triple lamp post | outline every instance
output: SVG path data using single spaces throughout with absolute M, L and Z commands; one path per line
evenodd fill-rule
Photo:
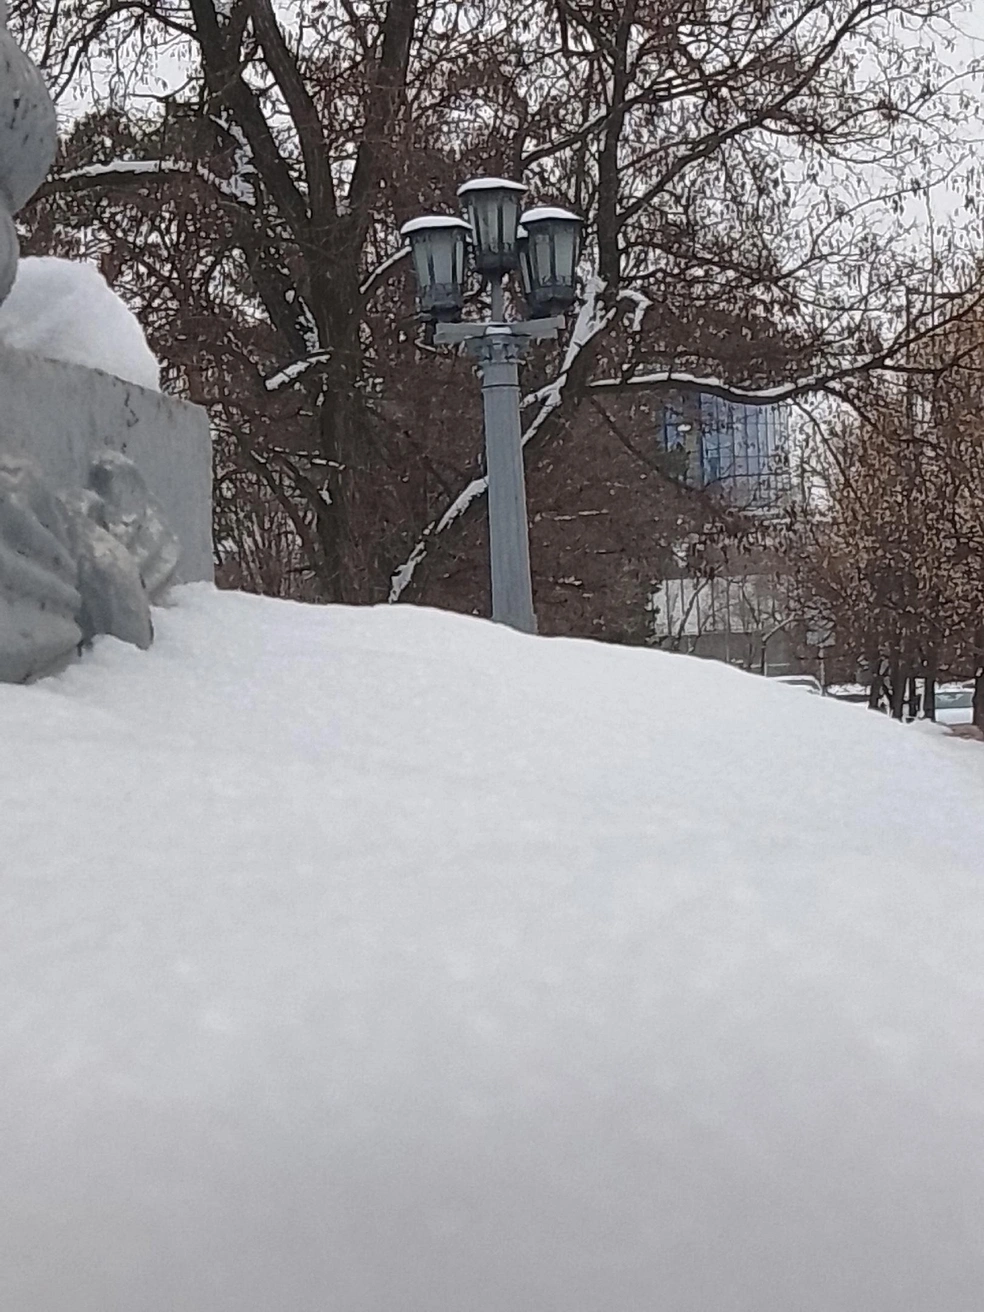
M 564 209 L 541 207 L 522 212 L 523 185 L 499 178 L 479 178 L 466 183 L 458 190 L 468 219 L 442 215 L 422 216 L 403 225 L 400 232 L 410 243 L 422 315 L 436 324 L 434 339 L 437 344 L 464 344 L 479 366 L 482 388 L 486 439 L 493 620 L 535 634 L 521 425 L 518 367 L 531 340 L 555 338 L 574 299 L 582 220 Z M 491 289 L 491 319 L 461 322 L 470 255 L 476 273 Z M 529 318 L 506 321 L 503 281 L 517 270 Z

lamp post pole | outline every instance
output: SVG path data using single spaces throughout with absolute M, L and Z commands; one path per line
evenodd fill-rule
M 486 450 L 493 619 L 527 633 L 537 632 L 533 603 L 529 545 L 529 536 L 520 409 L 519 364 L 530 340 L 553 338 L 564 323 L 563 317 L 508 322 L 437 324 L 434 341 L 439 344 L 464 344 L 479 366 L 482 388 Z
M 533 604 L 524 460 L 522 446 L 518 363 L 521 355 L 520 340 L 511 335 L 499 334 L 478 339 L 477 354 L 482 386 L 487 467 L 492 607 L 493 618 L 526 633 L 536 633 L 536 619 Z
M 437 345 L 464 345 L 478 365 L 482 388 L 487 472 L 492 608 L 492 619 L 532 635 L 537 629 L 533 601 L 520 406 L 519 366 L 531 341 L 556 337 L 566 320 L 550 311 L 568 307 L 573 300 L 580 219 L 567 211 L 540 208 L 520 217 L 521 185 L 504 179 L 475 179 L 458 191 L 468 207 L 471 223 L 438 214 L 410 221 L 400 230 L 410 240 L 423 311 L 437 321 L 433 338 Z M 485 322 L 461 322 L 465 252 L 470 235 L 476 267 L 491 287 L 491 318 Z M 533 319 L 506 320 L 503 276 L 519 268 Z

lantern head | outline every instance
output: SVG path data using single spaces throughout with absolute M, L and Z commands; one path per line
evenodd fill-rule
M 464 299 L 464 283 L 467 255 L 467 243 L 470 232 L 468 224 L 459 218 L 441 215 L 428 215 L 412 220 L 402 226 L 401 235 L 408 240 L 417 281 L 420 304 L 424 314 L 439 322 L 455 322 L 460 320 Z
M 501 178 L 477 178 L 464 183 L 457 193 L 466 209 L 474 237 L 476 266 L 483 277 L 490 280 L 503 277 L 518 266 L 517 232 L 522 201 L 526 188 L 521 184 Z
M 543 318 L 566 312 L 575 300 L 575 283 L 583 219 L 567 210 L 551 207 L 538 207 L 521 215 L 520 272 L 524 292 L 532 318 Z

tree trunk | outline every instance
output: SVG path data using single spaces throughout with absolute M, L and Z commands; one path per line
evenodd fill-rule
M 973 724 L 984 731 L 984 665 L 979 665 L 976 671 L 973 704 Z
M 936 722 L 936 687 L 937 659 L 935 653 L 927 659 L 924 687 L 923 706 L 923 718 Z
M 890 712 L 892 719 L 903 720 L 905 696 L 906 678 L 902 669 L 901 658 L 896 658 L 892 661 L 890 673 Z
M 910 675 L 907 682 L 908 688 L 908 697 L 907 718 L 910 720 L 918 719 L 920 707 L 918 681 L 915 675 Z
M 872 680 L 869 693 L 868 709 L 876 711 L 880 709 L 880 704 L 884 688 L 885 680 L 884 661 L 880 659 L 874 664 Z

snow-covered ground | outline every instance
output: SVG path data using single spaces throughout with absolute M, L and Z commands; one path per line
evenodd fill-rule
M 519 635 L 475 620 L 411 608 L 317 609 L 197 588 L 158 616 L 158 643 L 146 654 L 108 640 L 63 676 L 28 688 L 0 686 L 0 1305 L 5 1312 L 980 1312 L 984 1265 L 984 750 L 691 658 Z

